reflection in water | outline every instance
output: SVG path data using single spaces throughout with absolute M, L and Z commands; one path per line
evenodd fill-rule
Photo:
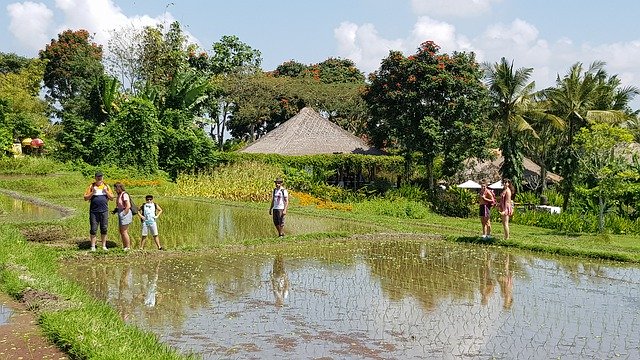
M 487 305 L 490 299 L 494 292 L 495 286 L 495 281 L 493 277 L 492 264 L 492 255 L 487 252 L 485 256 L 485 263 L 482 269 L 482 276 L 480 285 L 481 301 L 481 305 Z
M 154 274 L 150 278 L 147 284 L 146 294 L 144 304 L 148 307 L 154 307 L 156 304 L 157 290 L 157 286 L 159 271 L 160 262 L 158 261 L 156 264 Z
M 510 269 L 510 256 L 508 253 L 504 261 L 504 271 L 503 275 L 501 275 L 499 280 L 501 292 L 503 299 L 503 309 L 510 309 L 512 305 L 513 301 L 513 275 Z
M 267 211 L 252 208 L 228 206 L 211 203 L 168 198 L 158 200 L 165 211 L 159 222 L 162 234 L 163 243 L 167 248 L 188 247 L 206 247 L 231 241 L 273 237 L 273 227 L 272 220 Z M 355 233 L 372 232 L 378 228 L 374 225 L 357 223 L 336 219 L 315 217 L 289 213 L 287 217 L 288 234 L 297 235 L 319 232 L 346 232 Z M 136 221 L 130 226 L 130 233 L 140 233 L 140 222 Z
M 118 309 L 129 322 L 153 331 L 169 344 L 186 352 L 193 351 L 207 359 L 230 358 L 271 358 L 285 354 L 287 358 L 475 358 L 530 359 L 553 358 L 636 358 L 640 344 L 640 336 L 636 330 L 640 327 L 640 269 L 615 267 L 611 264 L 557 259 L 546 259 L 508 252 L 500 249 L 435 242 L 354 242 L 278 249 L 278 254 L 247 252 L 134 263 L 95 262 L 69 265 L 69 275 Z M 499 286 L 501 296 L 493 296 Z M 273 311 L 274 299 L 279 311 Z
M 282 306 L 287 298 L 289 289 L 289 280 L 287 275 L 285 271 L 283 255 L 279 254 L 275 257 L 273 264 L 273 269 L 271 274 L 271 278 L 272 290 L 274 294 L 275 298 L 275 306 Z
M 15 198 L 0 194 L 0 223 L 38 221 L 43 221 L 61 218 L 63 216 L 60 211 L 50 208 L 37 205 L 31 202 Z

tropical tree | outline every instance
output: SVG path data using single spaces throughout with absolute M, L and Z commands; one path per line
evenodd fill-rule
M 604 231 L 604 217 L 605 211 L 624 189 L 625 176 L 623 172 L 629 168 L 629 144 L 633 139 L 633 135 L 627 130 L 607 124 L 595 124 L 589 128 L 583 127 L 576 135 L 574 145 L 571 149 L 579 163 L 578 173 L 587 185 L 587 193 L 597 197 L 599 208 L 599 232 Z
M 44 84 L 47 89 L 48 98 L 55 102 L 60 102 L 64 108 L 65 102 L 87 93 L 90 89 L 96 76 L 100 76 L 104 71 L 102 63 L 102 47 L 93 42 L 91 36 L 87 30 L 66 30 L 59 34 L 57 39 L 53 39 L 39 54 L 40 59 L 46 62 L 43 78 Z
M 156 109 L 150 101 L 134 97 L 123 101 L 120 111 L 104 125 L 100 125 L 96 131 L 93 158 L 99 159 L 101 163 L 114 164 L 120 166 L 134 166 L 146 173 L 155 173 L 158 169 L 158 163 L 160 135 L 160 127 Z
M 144 50 L 142 39 L 144 39 L 145 29 L 135 27 L 131 25 L 110 31 L 110 38 L 108 42 L 108 52 L 104 59 L 107 66 L 107 71 L 113 76 L 119 80 L 122 87 L 122 91 L 127 91 L 130 93 L 136 93 L 137 89 L 144 87 L 141 83 L 144 78 L 142 68 L 142 61 Z
M 558 76 L 555 87 L 544 90 L 545 97 L 548 102 L 550 111 L 555 115 L 563 119 L 567 127 L 560 145 L 563 150 L 558 162 L 558 169 L 563 178 L 562 189 L 564 210 L 568 207 L 571 193 L 573 192 L 579 164 L 575 154 L 571 149 L 574 143 L 574 137 L 581 129 L 595 123 L 604 122 L 618 124 L 632 117 L 628 104 L 639 91 L 634 87 L 622 88 L 616 76 L 610 78 L 604 69 L 605 63 L 600 61 L 591 64 L 588 69 L 584 69 L 582 63 L 575 63 L 564 77 Z
M 33 137 L 47 135 L 51 126 L 47 115 L 49 110 L 47 103 L 40 98 L 39 94 L 44 68 L 44 62 L 37 59 L 28 59 L 12 54 L 0 53 L 0 103 L 0 111 L 2 115 L 0 119 L 0 124 L 4 129 L 2 144 L 2 150 L 12 143 L 14 138 Z
M 438 55 L 439 47 L 434 43 L 429 41 L 422 44 L 415 55 L 407 57 L 396 51 L 391 51 L 388 57 L 382 60 L 381 67 L 369 76 L 370 84 L 365 88 L 364 97 L 371 115 L 368 125 L 368 132 L 376 145 L 390 148 L 396 145 L 408 160 L 416 152 L 420 153 L 426 168 L 430 189 L 434 184 L 434 165 L 438 156 L 443 158 L 443 173 L 450 176 L 459 169 L 464 159 L 483 154 L 487 137 L 486 112 L 488 101 L 487 92 L 481 81 L 482 74 L 473 54 L 460 53 Z
M 155 27 L 145 27 L 142 34 L 141 52 L 139 61 L 142 80 L 147 85 L 157 86 L 161 94 L 166 89 L 176 73 L 186 70 L 189 66 L 189 54 L 194 51 L 197 45 L 189 44 L 186 36 L 182 30 L 180 23 L 176 21 L 172 23 L 166 33 L 163 25 L 159 24 Z
M 519 68 L 514 70 L 513 62 L 509 63 L 504 57 L 499 62 L 484 65 L 492 105 L 490 118 L 494 121 L 494 135 L 498 140 L 504 161 L 500 169 L 502 177 L 511 179 L 517 190 L 521 190 L 524 179 L 523 175 L 524 171 L 522 162 L 523 138 L 527 132 L 535 138 L 537 135 L 528 120 L 534 117 L 539 118 L 545 117 L 543 113 L 536 105 L 534 97 L 535 82 L 529 80 L 534 68 Z
M 220 40 L 212 45 L 212 54 L 210 55 L 204 52 L 197 55 L 191 54 L 189 64 L 209 78 L 211 85 L 208 92 L 208 99 L 203 106 L 203 111 L 206 116 L 201 118 L 202 125 L 210 127 L 210 134 L 216 139 L 219 151 L 223 149 L 224 141 L 224 135 L 227 129 L 228 123 L 237 106 L 230 100 L 229 83 L 235 83 L 233 78 L 251 77 L 251 75 L 259 73 L 262 60 L 260 51 L 255 49 L 243 42 L 236 36 L 223 36 Z

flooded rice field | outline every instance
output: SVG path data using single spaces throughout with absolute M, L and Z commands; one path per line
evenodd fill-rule
M 405 359 L 409 358 L 540 359 L 556 358 L 571 359 L 639 358 L 640 351 L 640 269 L 611 263 L 561 258 L 548 258 L 494 248 L 429 241 L 382 241 L 357 241 L 290 246 L 230 253 L 144 260 L 102 260 L 65 264 L 66 275 L 115 307 L 126 321 L 156 333 L 162 340 L 186 353 L 196 353 L 207 359 L 318 358 L 326 359 Z
M 5 223 L 17 223 L 35 221 L 43 221 L 57 219 L 61 218 L 63 215 L 59 210 L 35 204 L 30 201 L 9 196 L 8 195 L 0 194 L 0 224 Z
M 220 205 L 216 203 L 166 198 L 157 200 L 164 211 L 158 221 L 159 233 L 163 246 L 170 248 L 188 247 L 193 248 L 205 248 L 231 241 L 235 243 L 240 241 L 261 238 L 278 237 L 268 210 L 268 203 L 263 210 L 237 206 Z M 336 218 L 308 216 L 290 213 L 286 217 L 285 232 L 287 236 L 294 236 L 312 233 L 325 232 L 360 233 L 366 232 L 379 231 L 379 227 Z M 134 221 L 130 227 L 129 233 L 134 235 L 134 246 L 137 243 L 141 229 L 140 221 Z M 143 199 L 133 198 L 136 204 L 143 204 Z M 148 247 L 153 249 L 153 242 L 147 242 Z

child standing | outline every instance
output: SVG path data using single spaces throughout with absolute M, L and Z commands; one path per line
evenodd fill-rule
M 163 250 L 160 244 L 159 236 L 158 235 L 157 220 L 163 211 L 161 207 L 153 201 L 153 195 L 145 195 L 145 204 L 143 204 L 138 212 L 138 215 L 142 221 L 142 228 L 141 249 L 144 249 L 144 245 L 148 234 L 150 231 L 158 250 Z

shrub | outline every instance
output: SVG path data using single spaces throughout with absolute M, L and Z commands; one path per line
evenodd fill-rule
M 473 213 L 474 206 L 476 203 L 476 195 L 468 190 L 459 188 L 450 188 L 444 191 L 436 191 L 431 199 L 431 207 L 434 212 L 441 215 L 464 218 L 470 217 Z

